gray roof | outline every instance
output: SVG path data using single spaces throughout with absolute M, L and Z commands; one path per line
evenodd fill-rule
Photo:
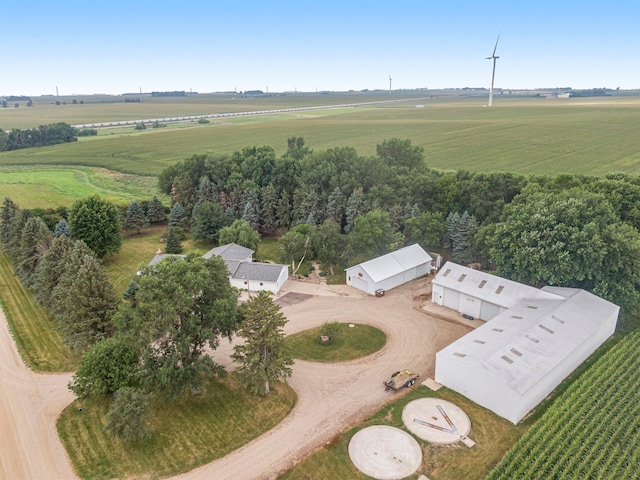
M 253 262 L 240 262 L 236 270 L 231 276 L 235 279 L 247 279 L 251 281 L 276 282 L 280 276 L 282 269 L 287 267 L 285 265 Z
M 232 243 L 213 248 L 202 256 L 205 258 L 209 258 L 214 255 L 221 257 L 224 261 L 241 261 L 245 260 L 254 253 L 254 250 L 239 245 Z
M 438 352 L 438 356 L 454 356 L 458 362 L 479 365 L 493 374 L 504 379 L 516 392 L 525 393 L 582 344 L 600 328 L 604 320 L 618 314 L 619 307 L 584 290 L 558 287 L 544 287 L 544 291 L 555 294 L 556 299 L 522 299 L 494 318 Z
M 185 258 L 185 255 L 169 254 L 156 254 L 149 263 L 149 266 L 153 266 L 159 263 L 166 258 L 175 257 L 183 259 Z
M 376 282 L 386 279 L 415 267 L 432 261 L 432 257 L 417 244 L 414 244 L 398 250 L 365 262 L 358 265 Z
M 445 262 L 431 283 L 456 290 L 487 302 L 507 308 L 511 307 L 524 298 L 531 299 L 556 299 L 560 298 L 557 294 L 549 290 L 532 287 L 500 277 L 451 262 Z

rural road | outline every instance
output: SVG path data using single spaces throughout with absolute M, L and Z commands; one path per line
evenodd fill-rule
M 435 352 L 468 332 L 470 327 L 457 323 L 459 316 L 440 308 L 424 300 L 430 289 L 430 277 L 414 281 L 391 291 L 381 298 L 372 297 L 345 286 L 336 287 L 288 281 L 280 297 L 283 312 L 289 321 L 284 331 L 289 334 L 315 327 L 327 321 L 370 324 L 387 333 L 387 343 L 383 349 L 366 358 L 339 364 L 324 364 L 297 360 L 293 368 L 293 374 L 289 382 L 298 394 L 298 402 L 289 416 L 273 429 L 223 458 L 173 478 L 182 480 L 271 479 L 286 470 L 348 428 L 369 416 L 397 394 L 385 391 L 382 382 L 395 370 L 409 368 L 419 373 L 422 380 L 434 375 Z M 56 433 L 55 422 L 62 409 L 73 400 L 73 395 L 65 388 L 72 374 L 35 374 L 25 367 L 18 355 L 3 314 L 0 315 L 0 479 L 71 479 L 76 477 Z M 217 360 L 231 367 L 230 356 L 234 345 L 225 342 L 213 353 Z M 444 321 L 447 315 L 454 321 Z

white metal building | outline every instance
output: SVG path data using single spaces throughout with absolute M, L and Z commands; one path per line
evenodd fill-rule
M 430 273 L 432 266 L 432 257 L 416 243 L 398 250 L 346 269 L 346 283 L 374 296 L 376 290 L 388 290 L 412 280 Z
M 614 333 L 619 312 L 619 307 L 584 290 L 558 287 L 545 287 L 540 290 L 549 297 L 522 298 L 481 326 L 437 353 L 435 380 L 440 383 L 464 395 L 475 402 L 516 424 L 548 395 L 573 371 L 583 362 L 608 338 Z M 477 272 L 489 278 L 493 275 Z
M 456 264 L 452 262 L 446 262 L 436 275 L 432 282 L 432 302 L 456 310 L 475 319 L 488 320 L 503 312 L 524 298 L 534 299 L 557 298 L 553 294 L 542 290 Z

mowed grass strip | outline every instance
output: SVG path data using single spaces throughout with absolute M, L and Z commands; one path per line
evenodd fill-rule
M 530 426 L 524 425 L 514 426 L 507 421 L 450 390 L 444 388 L 434 392 L 425 387 L 414 387 L 409 393 L 385 406 L 369 419 L 341 435 L 284 474 L 278 477 L 279 480 L 336 479 L 370 479 L 354 467 L 349 457 L 348 446 L 353 435 L 363 428 L 374 425 L 388 425 L 408 431 L 402 421 L 402 410 L 407 403 L 418 398 L 435 397 L 450 401 L 462 408 L 471 420 L 471 430 L 469 437 L 478 443 L 471 449 L 460 443 L 449 445 L 433 445 L 416 437 L 423 451 L 422 465 L 411 479 L 421 474 L 433 479 L 444 480 L 480 480 Z
M 288 336 L 286 342 L 294 358 L 311 361 L 324 362 L 339 362 L 352 360 L 369 355 L 381 349 L 386 342 L 386 335 L 380 330 L 371 326 L 355 323 L 353 328 L 346 323 L 338 323 L 338 334 L 331 340 L 331 344 L 323 345 L 320 342 L 322 327 L 315 328 Z
M 0 252 L 0 295 L 3 309 L 20 354 L 24 362 L 28 367 L 37 372 L 62 372 L 74 370 L 78 359 L 62 342 L 61 337 L 48 315 L 34 301 L 31 293 L 22 286 L 14 272 L 8 257 Z
M 132 442 L 111 437 L 108 432 L 103 431 L 109 399 L 103 398 L 82 402 L 76 401 L 65 409 L 58 420 L 57 427 L 61 439 L 78 474 L 85 479 L 142 478 L 160 478 L 188 471 L 228 454 L 278 424 L 293 408 L 297 399 L 295 392 L 286 384 L 276 384 L 270 395 L 263 397 L 250 395 L 232 374 L 225 379 L 208 384 L 201 395 L 184 397 L 173 402 L 155 401 L 151 425 L 154 434 L 149 438 Z

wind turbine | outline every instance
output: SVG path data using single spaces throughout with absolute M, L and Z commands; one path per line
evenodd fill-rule
M 389 74 L 389 86 L 390 84 L 389 90 L 391 94 L 392 88 L 392 78 Z
M 496 60 L 500 57 L 495 55 L 500 35 L 500 33 L 497 38 L 496 42 L 492 56 L 488 57 L 486 57 L 486 59 L 493 60 L 493 69 L 490 89 L 489 96 L 488 106 L 492 106 L 493 96 L 493 92 L 495 75 L 496 61 Z

